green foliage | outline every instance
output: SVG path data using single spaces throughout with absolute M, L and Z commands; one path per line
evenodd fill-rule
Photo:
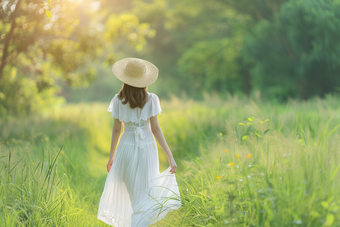
M 338 3 L 334 1 L 320 0 L 307 1 L 267 0 L 263 1 L 231 0 L 195 1 L 191 0 L 179 1 L 156 0 L 152 1 L 140 1 L 135 2 L 130 11 L 157 31 L 156 35 L 144 50 L 137 54 L 152 61 L 159 67 L 162 74 L 159 82 L 167 85 L 171 81 L 178 86 L 164 86 L 159 91 L 165 97 L 169 93 L 181 94 L 183 92 L 198 99 L 202 98 L 201 91 L 227 93 L 238 94 L 242 92 L 248 95 L 260 90 L 264 96 L 263 97 L 281 102 L 293 97 L 306 99 L 316 95 L 322 96 L 329 92 L 337 91 L 340 82 L 336 76 L 339 72 L 338 61 L 339 57 L 338 48 L 331 48 L 336 46 L 339 35 L 337 30 L 338 18 Z M 124 49 L 129 55 L 135 52 Z
M 106 22 L 105 26 L 107 30 L 105 33 L 106 41 L 109 42 L 117 39 L 121 37 L 127 38 L 127 42 L 131 45 L 136 46 L 136 51 L 141 51 L 143 47 L 146 43 L 146 38 L 151 38 L 155 36 L 155 30 L 150 28 L 150 25 L 147 23 L 140 23 L 138 17 L 132 14 L 128 14 L 114 15 L 114 14 L 109 16 Z
M 338 60 L 340 55 L 340 47 L 338 41 L 340 37 L 340 32 L 337 28 L 340 24 L 339 3 L 332 1 L 311 0 L 313 1 L 298 0 L 300 1 L 290 1 L 282 5 L 282 8 L 273 21 L 264 20 L 259 22 L 254 29 L 253 33 L 246 38 L 244 46 L 243 55 L 245 59 L 255 66 L 251 70 L 254 85 L 260 89 L 268 97 L 285 99 L 289 97 L 309 98 L 314 95 L 323 95 L 329 92 L 333 92 L 340 83 L 340 78 L 337 76 L 340 69 L 340 64 Z
M 136 5 L 131 11 L 141 18 L 141 20 L 151 24 L 151 27 L 155 28 L 157 32 L 156 36 L 149 43 L 143 55 L 150 59 L 159 66 L 162 76 L 169 79 L 160 81 L 167 85 L 169 80 L 175 81 L 175 88 L 171 87 L 171 92 L 168 85 L 159 91 L 164 93 L 164 89 L 168 90 L 168 93 L 185 93 L 189 96 L 202 99 L 202 91 L 212 92 L 210 91 L 237 93 L 244 89 L 245 83 L 249 83 L 248 79 L 244 76 L 239 76 L 242 69 L 242 62 L 239 55 L 242 42 L 242 34 L 248 29 L 250 17 L 246 15 L 238 15 L 233 9 L 218 1 L 194 1 L 190 0 L 182 1 L 163 1 L 157 0 L 147 4 L 142 1 L 137 1 Z
M 245 126 L 243 125 L 248 125 L 248 127 L 246 131 L 246 134 L 241 137 L 243 141 L 247 139 L 249 135 L 252 135 L 252 137 L 258 140 L 258 139 L 263 137 L 270 129 L 268 129 L 261 124 L 263 124 L 270 121 L 271 120 L 267 119 L 263 121 L 255 119 L 255 116 L 251 117 L 246 117 L 242 120 L 249 121 L 246 123 L 239 123 L 239 125 Z
M 98 10 L 83 10 L 83 5 L 72 1 L 49 1 L 43 4 L 39 1 L 29 1 L 23 0 L 17 2 L 15 10 L 7 19 L 0 20 L 0 32 L 3 40 L 0 44 L 0 95 L 0 117 L 5 117 L 9 114 L 14 115 L 22 115 L 35 112 L 50 107 L 50 103 L 61 98 L 56 97 L 62 84 L 75 88 L 88 85 L 97 78 L 93 62 L 100 60 L 111 64 L 114 60 L 112 42 L 116 42 L 120 39 L 128 39 L 130 44 L 141 50 L 146 43 L 146 37 L 150 38 L 155 35 L 155 31 L 146 23 L 140 23 L 136 16 L 129 14 L 113 15 L 103 7 Z M 108 17 L 104 24 L 102 16 Z M 93 21 L 85 19 L 90 17 Z
M 146 59 L 154 63 L 160 70 L 159 79 L 152 89 L 162 97 L 169 97 L 174 94 L 203 99 L 203 92 L 217 92 L 224 97 L 230 94 L 251 95 L 260 90 L 264 97 L 278 102 L 287 100 L 291 97 L 304 99 L 316 96 L 323 96 L 331 92 L 339 91 L 340 80 L 338 76 L 339 68 L 339 49 L 337 41 L 339 37 L 339 1 L 317 0 L 300 0 L 296 1 L 280 0 L 249 1 L 245 0 L 214 0 L 210 1 L 196 0 L 164 0 L 138 1 L 103 0 L 94 2 L 87 0 L 80 4 L 75 1 L 39 1 L 20 0 L 11 16 L 0 17 L 0 32 L 1 36 L 0 51 L 0 86 L 8 88 L 1 90 L 0 113 L 3 118 L 7 113 L 18 114 L 21 107 L 13 107 L 21 97 L 28 104 L 35 103 L 34 98 L 30 101 L 26 96 L 15 95 L 11 98 L 6 92 L 20 88 L 6 82 L 12 71 L 16 70 L 17 83 L 22 85 L 21 78 L 26 78 L 32 81 L 36 88 L 30 87 L 34 94 L 30 96 L 45 98 L 44 90 L 54 90 L 48 93 L 53 96 L 66 94 L 69 90 L 88 86 L 99 78 L 98 74 L 104 72 L 111 77 L 110 66 L 120 58 L 133 56 Z M 114 80 L 111 85 L 106 84 L 102 91 L 116 90 L 119 86 Z M 108 93 L 93 94 L 99 100 L 105 100 Z M 79 98 L 66 98 L 70 100 L 79 100 Z M 48 107 L 47 103 L 40 108 Z M 32 111 L 39 109 L 34 107 Z
M 58 87 L 52 86 L 54 84 L 47 84 L 41 76 L 37 81 L 35 81 L 25 77 L 20 77 L 17 72 L 16 68 L 11 68 L 7 67 L 5 70 L 5 74 L 2 79 L 0 85 L 0 118 L 7 118 L 10 116 L 25 116 L 32 112 L 37 113 L 41 113 L 45 111 L 49 108 L 55 107 L 65 102 L 65 97 L 57 97 Z
M 186 75 L 187 83 L 192 85 L 187 90 L 188 92 L 197 94 L 203 90 L 206 91 L 213 91 L 234 93 L 242 89 L 243 82 L 242 78 L 238 76 L 240 64 L 237 60 L 240 46 L 237 42 L 229 39 L 223 39 L 221 40 L 215 40 L 199 42 L 195 43 L 191 48 L 184 52 L 180 59 L 178 64 L 179 70 L 183 75 Z

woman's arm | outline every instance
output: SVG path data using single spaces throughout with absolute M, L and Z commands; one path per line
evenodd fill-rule
M 177 166 L 169 147 L 165 140 L 164 136 L 160 127 L 158 120 L 157 115 L 155 116 L 150 118 L 151 128 L 152 132 L 168 158 L 169 163 L 171 167 L 170 173 L 175 173 L 177 168 Z
M 114 119 L 114 123 L 112 133 L 111 144 L 109 160 L 107 166 L 107 171 L 109 172 L 111 168 L 113 160 L 117 145 L 121 130 L 121 123 L 118 119 Z

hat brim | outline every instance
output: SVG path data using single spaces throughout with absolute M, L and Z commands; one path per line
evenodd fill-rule
M 112 71 L 115 76 L 121 81 L 129 85 L 136 87 L 143 88 L 141 87 L 146 87 L 152 84 L 157 80 L 159 71 L 157 67 L 155 65 L 148 61 L 142 59 L 136 58 L 124 58 L 114 63 L 112 67 Z M 126 75 L 124 71 L 125 71 L 126 66 L 130 61 L 136 59 L 137 59 L 144 62 L 146 67 L 146 71 L 144 75 L 138 78 L 133 78 Z

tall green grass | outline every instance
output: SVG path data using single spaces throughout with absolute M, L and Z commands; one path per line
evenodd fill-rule
M 205 100 L 200 102 L 172 97 L 171 101 L 161 100 L 163 112 L 158 118 L 165 137 L 173 153 L 179 167 L 176 173 L 181 193 L 182 207 L 178 210 L 172 212 L 153 226 L 336 226 L 340 223 L 338 209 L 340 205 L 339 177 L 340 117 L 340 101 L 330 95 L 325 99 L 316 99 L 305 102 L 292 101 L 287 105 L 274 105 L 257 100 L 254 102 L 230 96 L 225 100 L 220 100 L 217 96 L 205 94 Z M 107 103 L 98 103 L 69 104 L 37 116 L 31 116 L 21 119 L 0 120 L 0 193 L 0 226 L 107 226 L 96 218 L 97 208 L 107 174 L 106 165 L 108 159 L 113 120 L 107 111 Z M 166 157 L 159 146 L 161 172 L 168 167 Z M 270 119 L 262 124 L 265 119 Z
M 335 106 L 327 106 L 327 112 L 310 112 L 305 108 L 306 102 L 299 105 L 293 102 L 294 109 L 288 106 L 280 115 L 271 116 L 253 103 L 249 109 L 250 115 L 246 112 L 228 122 L 225 135 L 220 136 L 220 142 L 212 144 L 202 152 L 202 156 L 194 161 L 183 161 L 185 171 L 179 176 L 183 207 L 172 222 L 172 226 L 322 226 L 340 226 L 340 181 L 340 126 L 339 109 L 333 109 Z M 262 123 L 268 117 L 273 120 Z

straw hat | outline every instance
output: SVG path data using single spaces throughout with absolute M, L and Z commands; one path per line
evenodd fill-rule
M 137 58 L 124 58 L 114 63 L 112 67 L 112 71 L 115 76 L 121 81 L 129 85 L 140 88 L 149 86 L 157 80 L 159 69 L 153 64 L 145 60 Z

